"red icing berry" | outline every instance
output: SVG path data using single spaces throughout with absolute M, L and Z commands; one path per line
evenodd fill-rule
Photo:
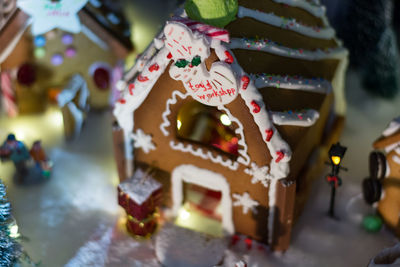
M 272 129 L 267 129 L 269 130 L 265 130 L 266 135 L 267 134 L 266 140 L 268 143 L 271 139 L 274 133 Z
M 231 240 L 231 244 L 234 245 L 238 242 L 240 238 L 239 237 L 238 235 L 233 235 Z
M 138 81 L 141 82 L 145 82 L 149 80 L 147 76 L 145 76 L 139 75 L 138 77 Z
M 242 89 L 245 90 L 246 90 L 250 81 L 250 78 L 248 76 L 244 75 L 241 79 L 242 83 L 243 81 Z
M 96 69 L 93 74 L 93 78 L 96 85 L 99 89 L 105 90 L 109 88 L 110 82 L 110 75 L 108 70 L 102 67 L 100 67 Z
M 226 63 L 231 64 L 234 62 L 233 56 L 227 51 L 225 51 L 225 55 L 227 58 L 225 60 Z
M 133 83 L 129 84 L 129 87 L 128 87 L 130 95 L 133 95 L 133 89 L 135 88 L 135 84 Z
M 246 244 L 247 249 L 250 250 L 252 247 L 252 239 L 248 238 L 247 237 L 244 241 Z
M 172 54 L 170 52 L 167 56 L 168 59 L 171 59 L 172 58 Z
M 277 151 L 276 154 L 277 154 L 277 158 L 276 158 L 275 162 L 278 163 L 284 158 L 284 153 L 281 151 Z
M 159 65 L 156 63 L 155 63 L 149 67 L 149 71 L 151 72 L 160 70 L 159 69 Z
M 118 100 L 119 103 L 124 104 L 126 103 L 126 100 L 122 98 Z
M 19 83 L 23 85 L 28 86 L 32 85 L 36 80 L 36 72 L 35 68 L 32 64 L 28 63 L 25 63 L 19 67 L 17 74 L 17 79 Z
M 255 113 L 259 113 L 261 109 L 260 107 L 254 99 L 251 103 L 251 104 L 253 107 L 253 112 Z

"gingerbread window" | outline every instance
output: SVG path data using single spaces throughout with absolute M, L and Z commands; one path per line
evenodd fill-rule
M 191 141 L 208 147 L 223 153 L 231 157 L 236 158 L 238 157 L 238 138 L 235 133 L 232 123 L 228 115 L 214 107 L 205 105 L 195 101 L 191 101 L 182 105 L 178 111 L 176 127 L 176 133 L 178 138 L 187 141 Z

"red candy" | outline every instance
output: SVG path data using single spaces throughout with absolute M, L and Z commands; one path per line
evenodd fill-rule
M 159 69 L 159 65 L 156 63 L 155 63 L 149 67 L 149 71 L 151 72 L 160 70 Z
M 253 107 L 253 112 L 255 113 L 259 113 L 261 109 L 259 105 L 258 105 L 256 101 L 253 100 L 251 103 L 251 104 Z
M 267 129 L 269 130 L 265 130 L 266 135 L 267 133 L 266 141 L 269 142 L 270 141 L 272 137 L 274 132 L 273 131 L 272 129 Z
M 138 81 L 141 82 L 145 82 L 149 80 L 147 76 L 145 76 L 139 75 L 138 77 Z
M 28 86 L 32 85 L 36 80 L 36 71 L 35 67 L 31 64 L 30 63 L 26 63 L 22 65 L 21 65 L 18 70 L 17 73 L 17 79 L 19 83 L 23 85 Z
M 110 84 L 110 75 L 108 70 L 102 67 L 100 67 L 96 69 L 93 74 L 93 78 L 96 85 L 99 89 L 105 90 L 109 88 Z
M 231 64 L 234 62 L 233 56 L 227 51 L 225 51 L 225 54 L 227 58 L 225 60 L 226 63 Z
M 172 54 L 170 52 L 167 56 L 168 59 L 171 59 L 172 58 Z
M 128 87 L 130 95 L 133 95 L 133 89 L 135 88 L 135 84 L 133 83 L 129 84 L 129 87 Z
M 284 153 L 281 151 L 277 151 L 276 153 L 278 157 L 276 158 L 275 162 L 278 163 L 284 158 Z
M 247 238 L 243 241 L 245 241 L 247 249 L 250 250 L 252 247 L 252 239 L 248 238 Z
M 125 104 L 126 102 L 126 100 L 124 99 L 119 99 L 118 102 L 122 104 Z
M 245 90 L 246 90 L 250 81 L 250 78 L 249 77 L 245 75 L 245 76 L 242 77 L 241 80 L 243 83 L 242 89 Z
M 240 238 L 239 237 L 238 235 L 233 235 L 231 240 L 231 244 L 234 245 L 238 242 Z

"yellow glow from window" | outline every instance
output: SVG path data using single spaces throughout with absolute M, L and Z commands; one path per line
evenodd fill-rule
M 336 165 L 340 165 L 339 164 L 341 160 L 341 158 L 337 156 L 332 156 L 331 158 L 332 162 Z
M 231 121 L 227 115 L 226 114 L 222 114 L 220 117 L 220 120 L 222 124 L 226 126 L 230 126 L 231 125 Z
M 181 208 L 179 212 L 179 219 L 183 220 L 187 220 L 189 219 L 191 214 L 184 208 Z
M 16 224 L 12 225 L 9 229 L 10 235 L 11 238 L 15 238 L 19 237 L 19 235 L 18 230 L 19 230 L 17 225 Z
M 182 125 L 182 122 L 179 120 L 177 120 L 177 129 L 180 130 Z

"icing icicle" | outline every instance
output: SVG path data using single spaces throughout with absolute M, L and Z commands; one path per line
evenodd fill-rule
M 345 48 L 341 47 L 334 48 L 330 48 L 323 51 L 319 49 L 315 50 L 296 49 L 285 47 L 267 39 L 232 38 L 230 44 L 228 45 L 230 49 L 242 49 L 260 51 L 266 52 L 277 55 L 286 57 L 293 58 L 308 60 L 312 61 L 316 60 L 331 59 L 341 59 L 347 56 L 348 52 Z
M 319 117 L 319 113 L 316 110 L 310 109 L 307 110 L 298 112 L 294 112 L 290 111 L 288 112 L 272 112 L 272 117 L 274 124 L 279 125 L 288 125 L 293 126 L 308 127 L 313 125 L 317 121 Z
M 296 32 L 301 34 L 307 36 L 320 39 L 324 39 L 328 40 L 333 38 L 335 35 L 335 30 L 328 26 L 323 28 L 319 27 L 312 27 L 301 24 L 294 19 L 281 17 L 278 16 L 273 13 L 266 13 L 259 11 L 239 6 L 238 14 L 238 18 L 249 17 L 259 21 L 273 26 L 278 27 Z
M 332 88 L 331 83 L 324 79 L 320 78 L 306 79 L 302 77 L 298 76 L 284 76 L 278 75 L 260 74 L 250 75 L 254 81 L 256 87 L 258 88 L 271 87 L 284 89 L 295 90 L 307 91 L 311 92 L 327 94 L 327 93 L 331 92 Z
M 326 12 L 326 8 L 325 7 L 320 5 L 320 4 L 313 3 L 305 0 L 273 0 L 274 2 L 288 5 L 293 7 L 297 7 L 307 11 L 316 17 L 320 18 L 324 18 Z

